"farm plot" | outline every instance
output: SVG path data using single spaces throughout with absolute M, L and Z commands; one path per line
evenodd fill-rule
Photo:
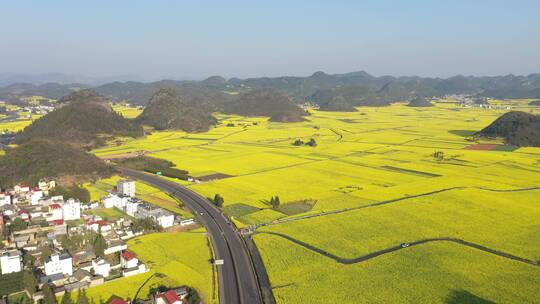
M 113 296 L 131 300 L 143 282 L 156 273 L 162 273 L 161 277 L 155 276 L 140 290 L 140 298 L 147 298 L 151 289 L 162 285 L 172 287 L 187 285 L 196 289 L 205 303 L 211 303 L 213 298 L 212 273 L 212 265 L 207 261 L 211 258 L 206 236 L 201 233 L 156 233 L 135 238 L 128 241 L 128 247 L 137 254 L 139 258 L 149 267 L 149 272 L 126 278 L 122 278 L 88 289 L 88 296 L 96 303 L 105 302 Z
M 289 124 L 268 122 L 263 118 L 249 118 L 217 114 L 220 124 L 207 133 L 190 135 L 182 132 L 156 132 L 145 138 L 130 140 L 94 151 L 99 156 L 128 151 L 147 150 L 149 156 L 167 159 L 196 176 L 227 174 L 228 178 L 207 180 L 200 183 L 181 182 L 207 198 L 219 193 L 225 200 L 223 209 L 239 226 L 269 224 L 260 228 L 253 238 L 261 251 L 278 303 L 311 303 L 323 299 L 331 303 L 422 303 L 482 300 L 506 303 L 533 303 L 539 275 L 539 267 L 448 240 L 433 241 L 386 253 L 360 263 L 342 264 L 335 259 L 352 259 L 419 240 L 448 238 L 476 244 L 533 262 L 540 260 L 540 241 L 538 237 L 540 212 L 540 148 L 512 148 L 496 146 L 490 150 L 470 150 L 465 148 L 478 143 L 500 145 L 500 140 L 472 142 L 471 136 L 503 114 L 502 110 L 471 108 L 461 108 L 454 103 L 441 103 L 429 108 L 417 109 L 398 104 L 387 107 L 363 107 L 353 113 L 337 113 L 312 110 L 307 122 Z M 279 196 L 281 205 L 273 208 L 267 202 L 272 196 Z M 308 141 L 313 138 L 317 146 L 293 145 L 296 140 Z

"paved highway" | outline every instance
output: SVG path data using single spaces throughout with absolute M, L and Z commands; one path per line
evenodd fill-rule
M 247 249 L 243 241 L 232 226 L 226 217 L 222 215 L 220 211 L 208 202 L 208 200 L 194 192 L 182 186 L 172 182 L 167 181 L 157 176 L 125 168 L 119 169 L 124 175 L 134 179 L 138 179 L 150 184 L 170 194 L 179 199 L 188 207 L 195 212 L 199 220 L 206 228 L 211 237 L 215 258 L 224 260 L 224 265 L 218 266 L 219 290 L 219 302 L 227 304 L 254 304 L 263 303 L 255 271 Z

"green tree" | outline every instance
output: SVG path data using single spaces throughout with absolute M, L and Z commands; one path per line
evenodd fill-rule
M 270 199 L 269 203 L 272 207 L 274 209 L 278 208 L 280 204 L 280 200 L 278 196 L 274 196 Z
M 444 152 L 440 151 L 436 151 L 433 156 L 434 156 L 434 158 L 438 161 L 443 161 L 444 159 Z
M 222 206 L 224 202 L 224 198 L 219 194 L 215 194 L 213 201 L 213 202 L 217 207 L 221 207 Z
M 106 241 L 105 240 L 101 234 L 97 234 L 96 238 L 94 239 L 93 244 L 94 251 L 97 257 L 98 256 L 102 257 L 104 256 L 104 252 L 107 247 Z
M 44 284 L 42 290 L 43 291 L 43 295 L 42 304 L 57 304 L 57 301 L 53 291 L 50 285 L 48 284 Z
M 61 302 L 61 304 L 72 304 L 71 295 L 71 293 L 69 292 L 65 292 L 62 297 Z
M 309 140 L 310 141 L 306 143 L 306 145 L 313 147 L 317 146 L 317 144 L 315 140 L 315 139 L 312 138 Z
M 76 304 L 89 304 L 89 300 L 87 295 L 86 293 L 86 289 L 82 289 L 82 291 L 79 291 L 78 294 L 76 302 Z
M 294 146 L 300 146 L 304 144 L 304 142 L 300 139 L 296 139 L 293 143 Z
M 16 218 L 12 223 L 11 227 L 12 231 L 20 231 L 26 229 L 27 225 L 21 218 Z
M 26 251 L 23 255 L 23 263 L 24 267 L 29 268 L 33 267 L 35 263 L 36 258 L 32 255 L 27 252 Z
M 62 195 L 65 199 L 72 198 L 80 200 L 82 202 L 89 202 L 90 200 L 90 194 L 88 190 L 87 189 L 77 185 L 76 185 L 69 187 L 57 186 L 52 190 L 51 195 L 51 196 Z
M 44 262 L 47 258 L 51 256 L 52 253 L 51 250 L 48 245 L 44 247 L 43 247 L 41 251 L 41 261 Z
M 25 270 L 23 273 L 23 283 L 24 287 L 30 294 L 34 294 L 36 292 L 37 288 L 37 280 L 33 274 L 30 270 Z

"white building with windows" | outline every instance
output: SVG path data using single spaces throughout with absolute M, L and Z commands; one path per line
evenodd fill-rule
M 62 208 L 63 218 L 65 221 L 74 220 L 80 219 L 81 215 L 81 203 L 77 200 L 70 198 L 62 204 Z
M 17 250 L 9 250 L 11 251 L 6 251 L 1 254 L 0 257 L 0 262 L 1 274 L 6 274 L 10 273 L 19 272 L 21 271 L 21 256 L 19 251 Z
M 116 201 L 120 199 L 117 195 L 109 193 L 107 196 L 102 197 L 102 202 L 104 207 L 107 208 L 112 208 L 116 205 Z
M 47 221 L 52 221 L 59 220 L 63 219 L 62 205 L 59 203 L 56 202 L 49 205 L 49 211 L 48 209 L 49 216 L 47 217 Z
M 95 275 L 100 275 L 104 277 L 108 277 L 110 273 L 110 263 L 106 261 L 106 260 L 102 258 L 98 258 L 98 259 L 92 261 L 92 268 L 94 272 Z
M 0 206 L 9 205 L 11 204 L 11 197 L 9 193 L 1 192 L 0 193 Z
M 173 214 L 168 212 L 165 212 L 155 217 L 157 223 L 163 228 L 168 228 L 173 226 L 174 224 L 174 220 L 175 218 Z
M 117 190 L 120 195 L 128 196 L 130 197 L 134 197 L 135 195 L 136 190 L 135 185 L 135 181 L 131 180 L 121 180 L 117 182 Z
M 33 188 L 29 194 L 29 198 L 31 205 L 38 205 L 41 198 L 43 198 L 44 194 L 43 191 L 38 188 L 35 188 L 34 190 Z
M 44 263 L 45 273 L 47 276 L 60 273 L 65 274 L 71 276 L 73 272 L 72 265 L 72 257 L 66 253 L 60 254 L 54 254 L 47 258 Z
M 134 199 L 129 199 L 126 204 L 125 209 L 126 214 L 130 215 L 130 216 L 134 217 L 137 211 L 138 206 L 140 203 L 139 201 Z
M 141 219 L 148 218 L 152 219 L 159 225 L 163 228 L 168 228 L 173 226 L 175 218 L 174 214 L 161 208 L 148 204 L 139 204 L 137 211 L 136 217 Z

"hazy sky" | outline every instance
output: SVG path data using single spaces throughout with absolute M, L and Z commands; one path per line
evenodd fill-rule
M 318 70 L 335 73 L 363 70 L 373 74 L 437 76 L 465 75 L 527 74 L 540 71 L 540 1 L 453 0 L 397 1 L 201 1 L 133 1 L 46 1 L 0 0 L 0 72 L 44 73 L 55 72 L 95 76 L 134 74 L 149 79 L 167 77 L 181 79 L 200 79 L 214 74 L 243 77 L 290 75 L 308 75 Z

